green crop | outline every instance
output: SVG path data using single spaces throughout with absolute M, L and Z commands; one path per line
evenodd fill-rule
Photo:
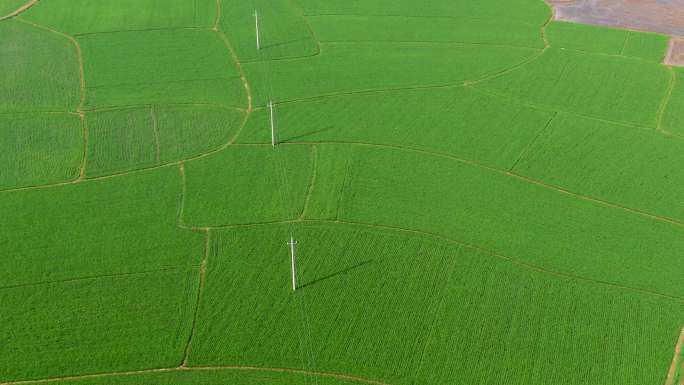
M 187 385 L 661 385 L 666 382 L 684 320 L 684 210 L 680 193 L 684 182 L 684 70 L 663 65 L 668 36 L 555 21 L 544 0 L 115 0 L 42 0 L 0 24 L 0 384 Z M 0 0 L 0 20 L 26 2 Z M 295 255 L 296 291 L 292 289 L 291 255 Z M 257 50 L 255 10 L 260 30 Z

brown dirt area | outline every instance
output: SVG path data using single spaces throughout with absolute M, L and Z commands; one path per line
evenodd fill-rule
M 555 9 L 555 16 L 557 20 L 572 21 L 582 23 L 603 25 L 634 30 L 656 32 L 674 36 L 684 36 L 684 0 L 547 0 Z
M 546 0 L 553 7 L 556 20 L 606 26 L 648 32 L 655 32 L 673 36 L 665 64 L 684 66 L 684 0 Z
M 665 64 L 669 65 L 678 66 L 684 66 L 684 38 L 671 38 L 669 48 L 667 56 L 665 60 Z

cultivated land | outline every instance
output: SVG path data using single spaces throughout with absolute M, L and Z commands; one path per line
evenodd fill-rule
M 243 385 L 664 385 L 684 385 L 684 198 L 684 68 L 664 65 L 670 36 L 557 21 L 543 0 L 399 0 L 118 0 L 0 0 L 0 331 L 0 384 Z M 296 238 L 299 288 L 292 293 L 287 239 Z M 269 101 L 273 101 L 279 146 L 271 146 Z M 261 50 L 255 48 L 254 9 L 260 10 Z

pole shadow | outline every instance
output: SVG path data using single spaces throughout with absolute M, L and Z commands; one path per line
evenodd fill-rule
M 374 263 L 374 260 L 367 260 L 362 262 L 361 262 L 354 265 L 335 272 L 319 278 L 313 280 L 302 285 L 297 288 L 299 289 L 303 289 L 307 287 L 315 285 L 321 282 L 347 273 L 351 271 L 362 267 L 369 264 Z

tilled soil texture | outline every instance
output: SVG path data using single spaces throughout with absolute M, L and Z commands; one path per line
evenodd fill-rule
M 668 52 L 665 62 L 666 65 L 680 66 L 684 66 L 684 38 L 672 38 L 670 41 Z
M 590 24 L 602 25 L 642 31 L 656 32 L 670 35 L 684 37 L 684 0 L 547 0 L 555 9 L 555 18 L 559 20 Z

